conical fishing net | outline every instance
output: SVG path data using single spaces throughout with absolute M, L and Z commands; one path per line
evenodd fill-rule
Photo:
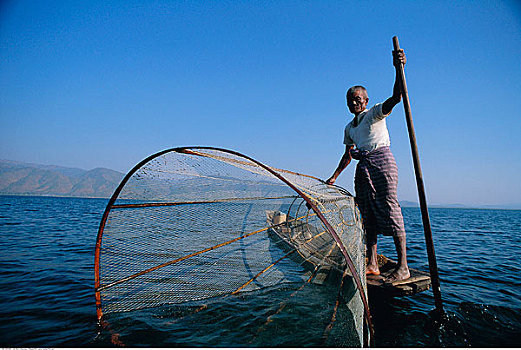
M 300 290 L 302 286 L 332 284 L 340 288 L 341 299 L 353 315 L 353 327 L 358 333 L 358 339 L 362 340 L 365 294 L 365 269 L 363 235 L 361 220 L 351 195 L 339 187 L 326 185 L 319 179 L 283 170 L 270 168 L 252 159 L 232 151 L 205 147 L 170 149 L 151 156 L 136 166 L 124 179 L 109 202 L 101 223 L 96 246 L 96 292 L 98 319 L 107 314 L 172 305 L 186 305 L 206 307 L 208 303 L 233 295 L 247 296 L 279 286 Z

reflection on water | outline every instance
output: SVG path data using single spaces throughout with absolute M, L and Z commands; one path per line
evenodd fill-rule
M 97 338 L 93 285 L 94 243 L 100 219 L 107 200 L 86 199 L 2 196 L 0 200 L 0 244 L 2 248 L 0 263 L 0 345 L 24 347 L 95 346 L 111 346 L 109 330 L 103 330 Z M 443 209 L 430 209 L 444 303 L 448 318 L 439 326 L 431 314 L 434 304 L 432 293 L 428 291 L 412 297 L 389 299 L 383 297 L 371 298 L 370 303 L 376 334 L 376 345 L 381 347 L 398 346 L 519 346 L 521 342 L 521 269 L 516 259 L 521 249 L 521 211 L 505 210 Z M 239 295 L 219 302 L 195 314 L 193 310 L 164 307 L 160 315 L 152 317 L 147 309 L 123 314 L 111 321 L 111 328 L 127 346 L 341 346 L 349 323 L 348 309 L 341 307 L 327 343 L 323 344 L 323 332 L 330 320 L 336 289 L 329 286 L 312 285 L 293 297 L 288 297 L 294 289 L 281 286 L 255 291 L 255 298 L 243 298 Z M 408 238 L 408 255 L 411 267 L 428 271 L 420 212 L 415 208 L 403 208 Z M 392 258 L 395 254 L 391 238 L 384 237 L 379 240 L 379 250 Z M 284 300 L 286 304 L 282 312 L 275 313 Z
M 201 310 L 194 306 L 168 306 L 158 310 L 142 309 L 111 317 L 110 327 L 118 332 L 120 338 L 126 345 L 139 346 L 165 346 L 169 347 L 200 346 L 240 347 L 245 346 L 291 347 L 296 345 L 313 347 L 328 346 L 352 346 L 357 341 L 341 335 L 346 334 L 356 334 L 349 327 L 352 317 L 347 307 L 341 307 L 337 314 L 339 326 L 327 339 L 323 339 L 324 329 L 329 322 L 337 291 L 333 288 L 310 284 L 309 286 L 293 296 L 294 286 L 284 286 L 255 291 L 248 295 L 235 295 L 208 302 L 207 308 Z M 106 332 L 97 341 L 110 345 L 110 334 Z

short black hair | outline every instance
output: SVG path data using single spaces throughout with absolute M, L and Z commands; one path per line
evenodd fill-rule
M 346 97 L 347 98 L 351 95 L 357 90 L 362 90 L 364 93 L 366 98 L 368 98 L 367 90 L 364 86 L 358 85 L 354 86 L 353 86 L 347 90 Z

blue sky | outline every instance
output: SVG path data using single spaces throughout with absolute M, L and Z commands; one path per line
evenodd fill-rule
M 84 168 L 105 167 L 126 172 L 148 155 L 175 146 L 201 145 L 231 148 L 271 165 L 326 178 L 333 172 L 343 151 L 343 127 L 352 118 L 345 105 L 345 90 L 358 83 L 367 87 L 371 105 L 389 98 L 394 80 L 391 51 L 393 35 L 397 35 L 407 55 L 406 75 L 425 183 L 429 203 L 498 204 L 521 203 L 521 149 L 518 136 L 521 131 L 521 5 L 514 1 L 117 1 L 4 1 L 0 6 L 0 159 Z M 418 200 L 403 109 L 400 103 L 388 119 L 392 146 L 400 170 L 399 200 Z M 354 163 L 336 181 L 352 192 Z

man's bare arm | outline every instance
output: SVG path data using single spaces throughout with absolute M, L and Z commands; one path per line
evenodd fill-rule
M 398 77 L 400 73 L 400 63 L 404 66 L 406 62 L 406 58 L 403 50 L 401 49 L 397 51 L 393 51 L 393 64 L 395 67 L 396 73 L 395 77 L 395 81 L 393 89 L 393 95 L 384 102 L 382 106 L 382 113 L 385 115 L 389 114 L 392 110 L 401 100 L 401 88 Z
M 346 145 L 346 149 L 345 152 L 342 157 L 337 168 L 331 177 L 327 180 L 326 179 L 326 183 L 331 185 L 334 184 L 337 178 L 346 167 L 348 166 L 352 159 L 350 152 L 350 151 L 353 147 L 353 145 Z

